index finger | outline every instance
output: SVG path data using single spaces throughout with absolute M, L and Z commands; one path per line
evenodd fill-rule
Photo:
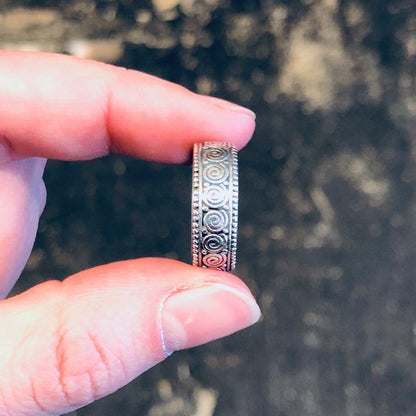
M 228 141 L 241 148 L 248 142 L 254 130 L 254 114 L 248 110 L 225 101 L 198 95 L 177 85 L 140 72 L 62 55 L 39 53 L 1 51 L 0 56 L 0 145 L 0 156 L 10 152 L 22 156 L 35 156 L 65 160 L 83 160 L 102 156 L 112 151 L 146 159 L 175 163 L 182 163 L 188 159 L 193 143 L 200 141 Z

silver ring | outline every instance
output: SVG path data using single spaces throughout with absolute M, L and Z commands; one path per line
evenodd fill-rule
M 213 268 L 226 271 L 234 270 L 236 263 L 238 216 L 238 163 L 236 147 L 228 143 L 206 142 L 194 144 L 193 156 L 192 203 L 192 265 L 202 267 Z

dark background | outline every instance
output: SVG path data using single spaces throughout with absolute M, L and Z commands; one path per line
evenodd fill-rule
M 142 70 L 181 84 L 199 93 L 210 94 L 248 106 L 257 113 L 258 126 L 252 142 L 240 153 L 240 225 L 237 273 L 250 286 L 262 307 L 263 320 L 254 327 L 208 345 L 180 352 L 111 396 L 75 412 L 71 416 L 137 415 L 160 416 L 408 416 L 416 414 L 416 228 L 416 150 L 415 135 L 416 3 L 412 0 L 283 0 L 233 1 L 229 0 L 77 1 L 0 1 L 0 47 L 65 52 Z M 113 155 L 99 160 L 80 163 L 49 162 L 45 175 L 49 195 L 34 251 L 14 294 L 47 279 L 64 277 L 85 268 L 112 261 L 143 256 L 163 256 L 190 262 L 190 167 L 154 164 Z

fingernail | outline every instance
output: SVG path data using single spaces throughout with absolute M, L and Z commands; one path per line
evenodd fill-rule
M 249 292 L 245 293 L 237 289 L 219 283 L 210 283 L 202 286 L 180 291 L 169 297 L 164 303 L 162 311 L 161 324 L 162 337 L 167 353 L 203 344 L 212 340 L 226 336 L 251 325 L 259 320 L 261 313 L 259 307 Z
M 248 108 L 240 106 L 225 100 L 215 97 L 208 96 L 204 96 L 205 100 L 212 103 L 225 109 L 237 112 L 246 114 L 247 115 L 254 120 L 256 119 L 256 114 Z

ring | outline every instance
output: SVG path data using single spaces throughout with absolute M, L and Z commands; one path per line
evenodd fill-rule
M 213 268 L 225 271 L 230 271 L 234 270 L 236 263 L 238 216 L 238 163 L 236 147 L 228 143 L 206 142 L 194 144 L 193 156 L 192 203 L 192 265 L 202 267 Z

